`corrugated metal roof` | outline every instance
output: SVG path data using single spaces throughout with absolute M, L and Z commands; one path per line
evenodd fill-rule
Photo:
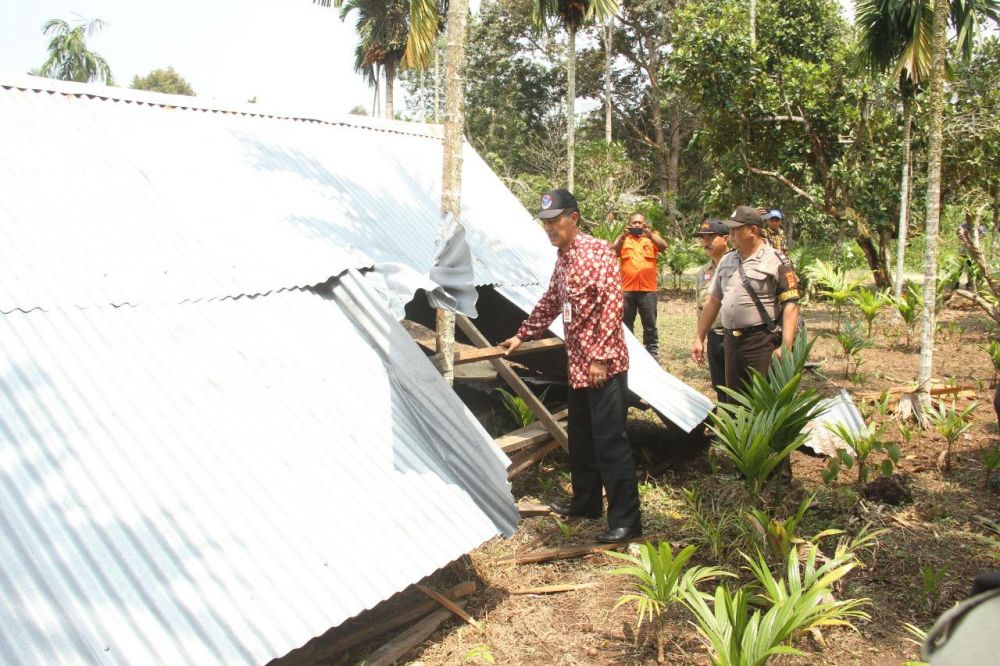
M 6 138 L 0 168 L 0 311 L 126 303 L 172 303 L 231 295 L 265 293 L 277 288 L 318 284 L 348 268 L 400 261 L 427 275 L 433 263 L 439 217 L 442 144 L 434 129 L 415 124 L 375 122 L 355 117 L 319 121 L 285 116 L 204 110 L 195 99 L 25 77 L 0 75 L 0 134 Z M 476 284 L 521 284 L 539 281 L 522 254 L 526 250 L 509 226 L 538 227 L 477 154 L 466 146 L 463 173 L 463 218 L 473 252 Z M 47 270 L 36 270 L 42 257 Z
M 262 663 L 281 655 L 410 584 L 500 532 L 513 532 L 518 516 L 505 481 L 504 464 L 487 435 L 359 277 L 349 273 L 325 296 L 307 291 L 283 291 L 264 296 L 191 304 L 15 313 L 0 317 L 0 502 L 0 662 L 15 664 L 89 663 L 170 664 Z

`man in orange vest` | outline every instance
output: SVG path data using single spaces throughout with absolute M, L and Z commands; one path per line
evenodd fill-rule
M 658 360 L 658 334 L 656 325 L 657 313 L 657 255 L 667 249 L 667 242 L 655 231 L 651 229 L 642 213 L 632 213 L 626 228 L 614 243 L 614 248 L 620 257 L 624 306 L 624 315 L 623 320 L 627 328 L 632 332 L 637 312 L 640 317 L 643 330 L 643 344 L 652 357 Z

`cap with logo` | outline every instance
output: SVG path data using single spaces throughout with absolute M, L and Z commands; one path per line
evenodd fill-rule
M 557 217 L 566 209 L 578 209 L 579 207 L 577 200 L 572 193 L 565 189 L 560 188 L 544 192 L 541 197 L 541 210 L 537 213 L 537 218 L 542 219 L 549 219 Z
M 747 205 L 741 205 L 734 210 L 730 217 L 725 223 L 730 229 L 748 225 L 761 226 L 762 220 L 760 215 L 755 208 Z
M 772 219 L 776 218 L 780 220 L 784 218 L 780 210 L 776 209 L 771 209 L 768 214 L 768 219 Z
M 729 228 L 722 221 L 715 218 L 708 218 L 700 225 L 693 235 L 709 235 L 713 234 L 724 235 L 724 236 L 729 235 Z

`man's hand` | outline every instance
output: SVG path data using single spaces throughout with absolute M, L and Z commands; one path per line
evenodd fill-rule
M 505 351 L 505 356 L 508 356 L 516 350 L 523 342 L 519 337 L 515 335 L 498 344 L 497 347 Z
M 692 345 L 691 350 L 691 357 L 696 363 L 701 364 L 705 362 L 704 347 L 704 342 L 700 339 L 696 339 Z
M 608 374 L 609 364 L 605 361 L 595 360 L 591 362 L 589 370 L 589 384 L 591 388 L 601 388 L 607 384 L 609 378 Z

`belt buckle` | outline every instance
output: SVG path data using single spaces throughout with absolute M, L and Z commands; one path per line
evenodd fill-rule
M 733 337 L 740 337 L 744 334 L 743 333 L 741 329 L 734 329 L 732 332 Z

